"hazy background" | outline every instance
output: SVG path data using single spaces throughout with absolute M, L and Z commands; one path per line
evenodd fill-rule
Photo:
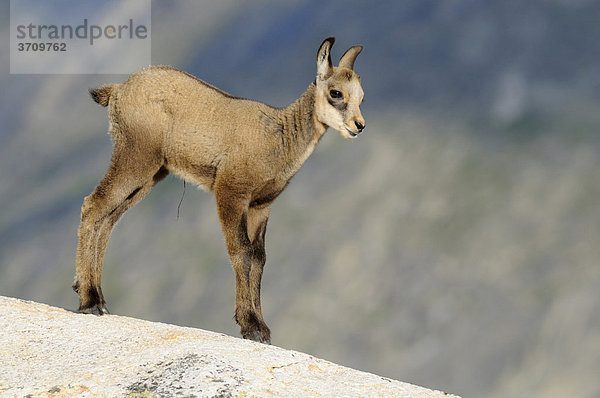
M 267 261 L 263 286 L 263 308 L 276 345 L 302 351 L 345 365 L 469 397 L 600 397 L 600 182 L 599 178 L 600 74 L 600 3 L 592 1 L 411 1 L 384 2 L 316 1 L 276 2 L 259 1 L 233 2 L 169 1 L 152 3 L 152 63 L 177 66 L 231 93 L 282 107 L 295 100 L 315 77 L 315 50 L 326 36 L 338 37 L 332 53 L 336 62 L 347 48 L 358 43 L 366 47 L 355 63 L 366 93 L 362 111 L 368 125 L 364 134 L 350 143 L 331 130 L 274 206 L 267 234 Z M 8 75 L 8 1 L 1 9 L 0 138 L 0 294 L 76 309 L 78 297 L 71 291 L 80 205 L 106 171 L 111 151 L 106 111 L 89 99 L 87 88 L 124 80 L 126 76 L 68 75 Z M 177 208 L 183 189 L 181 181 L 171 176 L 125 216 L 114 232 L 105 259 L 103 287 L 110 312 L 239 335 L 233 320 L 234 280 L 223 242 L 212 196 L 188 186 L 177 220 Z

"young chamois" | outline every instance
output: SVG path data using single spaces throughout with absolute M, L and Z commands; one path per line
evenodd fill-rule
M 341 58 L 338 67 L 333 67 L 330 52 L 335 38 L 327 38 L 317 51 L 317 76 L 298 100 L 284 108 L 276 108 L 257 102 L 232 96 L 186 73 L 167 66 L 151 66 L 134 73 L 123 84 L 105 85 L 89 91 L 95 102 L 108 108 L 110 127 L 114 148 L 109 169 L 93 193 L 85 198 L 81 209 L 74 289 L 79 295 L 79 312 L 99 314 L 108 314 L 101 288 L 103 257 L 114 225 L 126 211 L 148 194 L 152 187 L 171 172 L 180 177 L 214 193 L 227 250 L 235 273 L 236 289 L 235 318 L 245 338 L 270 344 L 270 331 L 263 319 L 260 298 L 260 287 L 265 259 L 265 233 L 271 205 L 314 149 L 329 126 L 346 138 L 355 138 L 366 126 L 359 108 L 363 95 L 359 76 L 353 71 L 354 62 L 363 46 L 352 46 Z

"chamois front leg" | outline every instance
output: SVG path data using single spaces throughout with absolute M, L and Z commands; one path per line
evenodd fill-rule
M 270 213 L 270 207 L 260 208 L 255 208 L 251 207 L 248 212 L 248 235 L 251 239 L 252 248 L 253 250 L 252 254 L 251 267 L 249 276 L 250 284 L 250 293 L 253 305 L 260 322 L 264 325 L 264 332 L 267 336 L 267 340 L 270 340 L 270 331 L 264 322 L 261 307 L 261 282 L 264 266 L 266 261 L 265 240 L 265 236 L 267 224 Z
M 222 227 L 228 253 L 235 273 L 236 287 L 235 321 L 240 325 L 242 337 L 265 343 L 270 343 L 270 332 L 255 309 L 250 288 L 250 278 L 253 253 L 253 247 L 248 235 L 248 210 L 249 200 L 242 195 L 238 194 L 233 190 L 225 188 L 220 188 L 215 190 L 218 212 Z

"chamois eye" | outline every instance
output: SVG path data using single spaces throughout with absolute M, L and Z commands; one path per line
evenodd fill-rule
M 329 93 L 332 98 L 337 99 L 342 98 L 343 96 L 342 92 L 341 92 L 337 90 L 330 90 L 330 92 Z

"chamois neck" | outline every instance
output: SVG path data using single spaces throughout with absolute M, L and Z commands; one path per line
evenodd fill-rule
M 318 121 L 316 116 L 315 109 L 316 86 L 315 83 L 311 83 L 304 93 L 294 102 L 285 108 L 281 109 L 281 117 L 280 121 L 284 138 L 282 141 L 283 148 L 288 154 L 288 156 L 300 156 L 302 163 L 308 157 L 318 142 L 322 137 L 327 127 Z

